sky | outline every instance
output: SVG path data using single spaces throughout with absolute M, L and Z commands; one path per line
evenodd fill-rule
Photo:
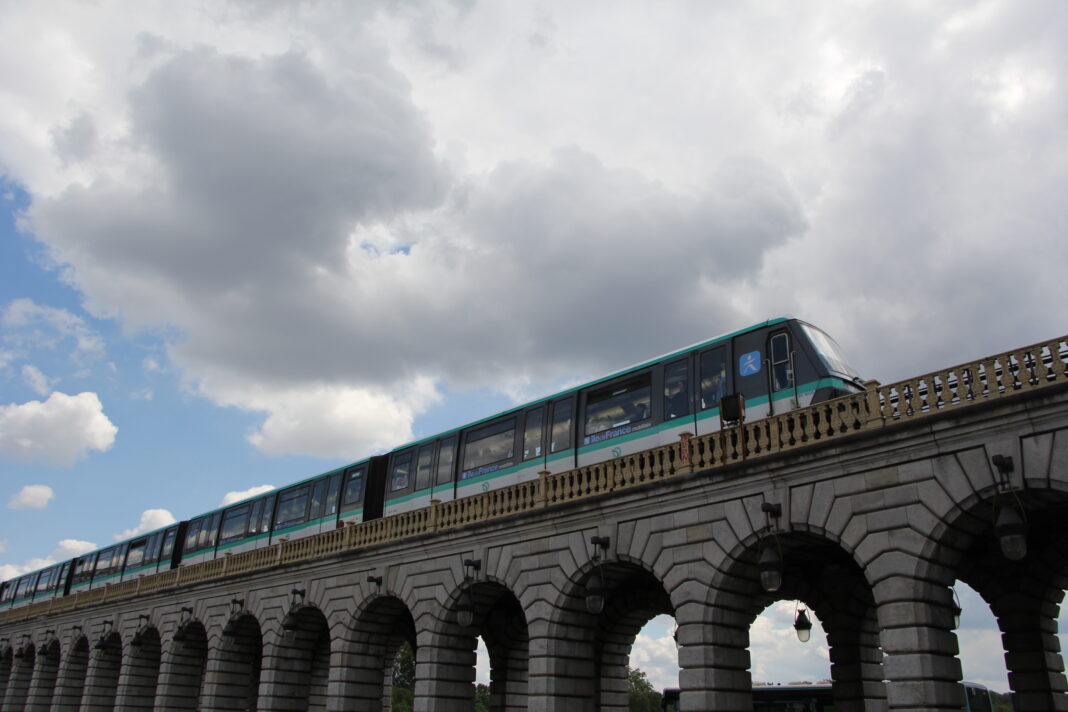
M 1068 256 L 1068 91 L 1068 6 L 1058 0 L 847 3 L 385 1 L 346 2 L 10 2 L 0 8 L 0 180 L 0 578 L 217 507 L 253 489 L 285 484 L 624 366 L 770 317 L 796 315 L 831 332 L 861 375 L 888 382 L 1063 334 L 1066 329 L 1050 295 L 1061 293 Z M 663 627 L 652 626 L 635 656 L 663 654 Z M 798 657 L 772 640 L 782 627 L 770 626 L 769 661 Z M 977 668 L 974 680 L 1005 675 Z

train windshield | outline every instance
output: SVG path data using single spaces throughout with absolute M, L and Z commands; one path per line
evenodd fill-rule
M 858 374 L 845 360 L 838 345 L 831 337 L 821 330 L 808 324 L 801 323 L 801 326 L 830 370 L 855 378 L 859 378 Z

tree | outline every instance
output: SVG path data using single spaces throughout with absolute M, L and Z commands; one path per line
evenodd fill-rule
M 413 708 L 415 668 L 414 655 L 411 646 L 405 641 L 398 650 L 394 663 L 392 679 L 391 706 L 392 712 L 411 712 Z
M 661 694 L 655 690 L 647 678 L 646 673 L 638 668 L 628 668 L 629 712 L 658 712 L 660 708 Z
M 490 691 L 488 686 L 480 683 L 476 685 L 474 703 L 474 712 L 490 712 Z

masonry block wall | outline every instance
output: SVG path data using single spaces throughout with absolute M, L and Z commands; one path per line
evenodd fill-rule
M 626 710 L 626 667 L 637 632 L 654 615 L 669 613 L 677 620 L 683 710 L 751 710 L 749 629 L 756 616 L 776 599 L 798 600 L 821 619 L 827 635 L 837 710 L 960 710 L 962 702 L 951 584 L 964 580 L 987 600 L 999 623 L 1017 710 L 1068 710 L 1064 666 L 1055 631 L 1068 569 L 1068 390 L 1051 389 L 822 445 L 689 474 L 579 502 L 249 574 L 17 623 L 0 630 L 0 709 L 4 710 L 388 710 L 392 657 L 405 642 L 416 652 L 415 707 L 422 712 L 470 711 L 477 637 L 484 638 L 490 655 L 492 709 L 510 712 Z M 1028 556 L 1012 562 L 1001 555 L 992 525 L 998 509 L 1009 505 L 1026 513 Z M 782 587 L 773 594 L 761 587 L 757 564 L 764 547 L 775 547 L 782 559 Z M 595 577 L 603 581 L 604 606 L 594 614 L 585 601 Z M 1014 468 L 1004 473 L 991 463 L 995 454 L 1013 458 Z M 470 606 L 473 623 L 461 626 L 457 612 Z

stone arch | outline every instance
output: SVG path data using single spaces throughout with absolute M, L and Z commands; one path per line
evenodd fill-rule
M 82 712 L 111 712 L 115 707 L 121 668 L 123 649 L 121 638 L 117 632 L 111 632 L 102 635 L 90 652 L 90 657 L 81 706 Z
M 0 649 L 0 703 L 4 699 L 8 686 L 13 665 L 13 652 L 11 647 L 5 642 Z
M 150 712 L 154 707 L 162 656 L 161 638 L 156 627 L 147 627 L 137 631 L 126 646 L 126 653 L 119 681 L 116 703 L 120 710 L 143 711 Z
M 485 580 L 473 584 L 460 594 L 457 605 L 462 601 L 473 608 L 473 624 L 469 629 L 474 637 L 481 636 L 485 643 L 490 663 L 490 709 L 496 712 L 500 711 L 525 709 L 528 690 L 529 646 L 529 635 L 525 613 L 516 596 L 500 582 Z
M 182 635 L 173 637 L 161 663 L 155 706 L 162 709 L 175 710 L 197 710 L 200 700 L 208 658 L 208 636 L 201 621 L 192 620 L 182 628 Z M 229 627 L 223 631 L 224 638 L 229 630 L 233 632 Z
M 305 605 L 288 612 L 281 623 L 281 631 L 270 646 L 266 646 L 260 683 L 259 710 L 288 710 L 314 712 L 326 709 L 331 658 L 331 637 L 329 624 L 321 610 L 311 605 Z
M 231 619 L 223 631 L 221 638 L 215 645 L 209 645 L 201 696 L 201 709 L 216 712 L 242 712 L 259 708 L 259 694 L 264 646 L 260 623 L 253 615 L 246 613 Z
M 529 691 L 545 701 L 546 709 L 563 709 L 585 712 L 628 709 L 627 665 L 633 644 L 642 627 L 655 616 L 662 614 L 675 615 L 676 609 L 665 587 L 647 564 L 622 556 L 611 556 L 603 560 L 587 555 L 585 563 L 575 565 L 566 578 L 555 581 L 551 589 L 525 588 L 520 601 L 526 610 L 531 642 Z M 587 596 L 593 588 L 603 591 L 603 607 L 595 613 L 587 606 Z
M 340 681 L 341 697 L 352 708 L 364 710 L 389 709 L 392 693 L 392 678 L 395 658 L 402 645 L 407 643 L 415 654 L 417 645 L 414 620 L 407 606 L 397 597 L 390 595 L 376 595 L 367 600 L 353 615 L 350 628 L 345 635 L 338 662 L 333 668 L 345 675 Z
M 34 675 L 26 708 L 28 712 L 48 712 L 51 708 L 57 681 L 61 656 L 61 649 L 58 639 L 52 638 L 49 642 L 41 645 L 38 651 Z
M 1057 621 L 1068 583 L 1068 535 L 1063 530 L 1063 523 L 1068 517 L 1068 486 L 1057 480 L 1033 482 L 1027 490 L 1008 490 L 995 484 L 989 462 L 984 458 L 958 470 L 975 478 L 978 470 L 990 483 L 966 495 L 934 523 L 925 557 L 919 563 L 917 576 L 949 585 L 958 578 L 975 590 L 990 607 L 1000 631 L 1014 708 L 1019 712 L 1060 709 L 1068 710 L 1068 680 L 1064 673 L 1064 662 L 1057 630 Z M 1021 560 L 1007 559 L 997 538 L 994 525 L 998 510 L 1010 506 L 1023 513 L 1027 526 L 1027 552 Z M 932 598 L 943 591 L 927 592 Z
M 61 660 L 53 702 L 53 708 L 64 710 L 76 710 L 80 708 L 82 702 L 90 657 L 90 647 L 88 639 L 85 635 L 78 635 L 70 646 L 66 654 Z
M 798 600 L 822 621 L 830 651 L 830 671 L 836 710 L 886 709 L 886 693 L 876 602 L 871 583 L 855 555 L 833 536 L 812 526 L 787 532 L 758 529 L 726 551 L 713 572 L 702 620 L 680 622 L 680 661 L 684 708 L 748 709 L 751 704 L 750 628 L 758 615 L 778 600 Z M 782 584 L 777 591 L 768 593 L 761 584 L 758 563 L 765 547 L 772 547 L 781 560 Z
M 24 635 L 24 642 L 15 648 L 12 658 L 12 665 L 5 694 L 2 703 L 2 709 L 14 712 L 21 712 L 25 707 L 29 694 L 36 658 L 36 651 L 31 639 Z

